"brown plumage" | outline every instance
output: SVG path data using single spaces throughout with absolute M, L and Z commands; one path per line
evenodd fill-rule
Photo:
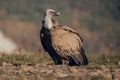
M 40 32 L 41 44 L 42 42 L 43 47 L 45 50 L 45 51 L 49 53 L 53 60 L 55 64 L 61 64 L 74 66 L 72 65 L 84 65 L 88 64 L 88 61 L 85 54 L 84 50 L 82 46 L 82 41 L 83 41 L 80 35 L 74 30 L 68 27 L 69 26 L 60 25 L 54 20 L 53 20 L 52 16 L 54 16 L 60 13 L 58 13 L 51 9 L 48 9 L 46 12 L 45 20 L 42 23 L 42 28 Z

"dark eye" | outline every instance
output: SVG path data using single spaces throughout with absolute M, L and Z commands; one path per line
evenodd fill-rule
M 51 13 L 56 13 L 53 11 L 51 11 Z

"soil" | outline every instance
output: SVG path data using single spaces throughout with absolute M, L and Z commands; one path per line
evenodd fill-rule
M 73 66 L 57 65 L 50 65 L 38 64 L 18 65 L 14 65 L 10 63 L 7 63 L 3 62 L 1 66 L 0 64 L 0 80 L 120 80 L 120 69 L 119 67 L 113 68 L 115 69 L 106 66 L 104 65 L 100 65 L 99 67 L 87 66 Z

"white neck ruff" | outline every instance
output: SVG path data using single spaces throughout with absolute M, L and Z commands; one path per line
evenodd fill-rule
M 46 29 L 51 30 L 53 27 L 53 25 L 50 17 L 46 16 L 45 19 L 45 28 L 48 28 Z

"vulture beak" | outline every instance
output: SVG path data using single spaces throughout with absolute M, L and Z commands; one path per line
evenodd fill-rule
M 60 16 L 60 13 L 59 12 L 55 12 L 54 15 L 55 16 Z

